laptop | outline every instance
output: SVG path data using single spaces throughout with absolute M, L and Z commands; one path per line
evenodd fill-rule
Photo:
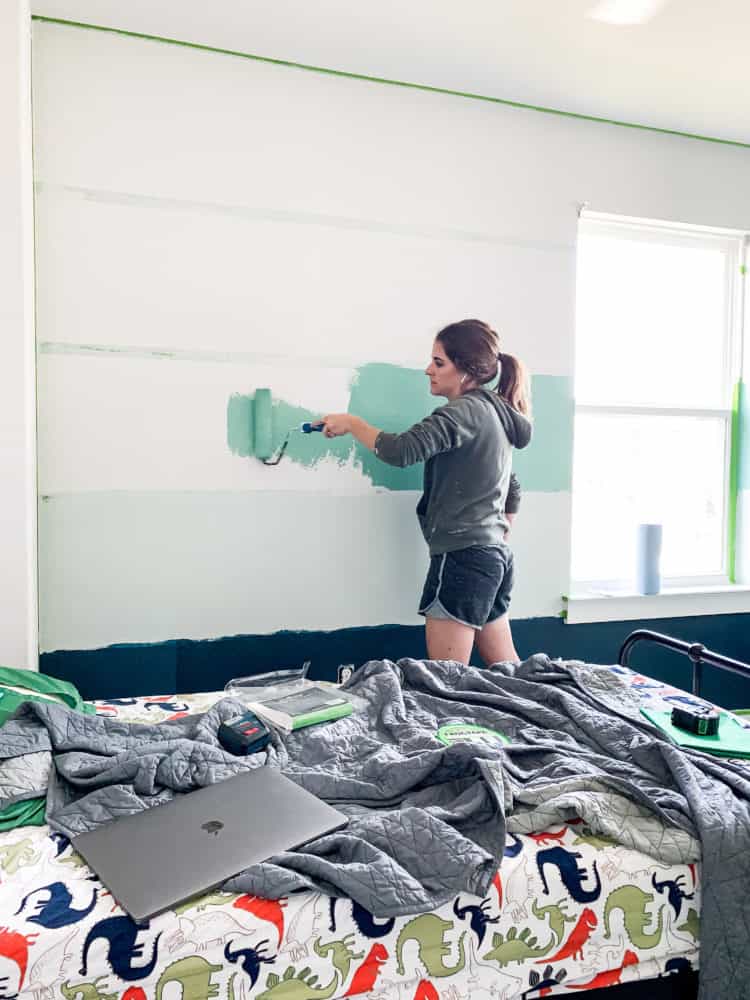
M 218 783 L 179 796 L 162 805 L 108 823 L 72 838 L 72 845 L 134 921 L 144 921 L 218 885 L 243 870 L 281 852 L 297 848 L 307 842 L 346 825 L 348 818 L 274 769 L 263 765 Z

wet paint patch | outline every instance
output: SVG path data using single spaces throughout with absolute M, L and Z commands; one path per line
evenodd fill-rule
M 571 481 L 573 408 L 572 381 L 569 377 L 538 375 L 532 379 L 532 395 L 534 406 L 534 438 L 529 448 L 514 453 L 514 468 L 525 490 L 552 492 L 569 490 Z M 382 363 L 362 365 L 353 378 L 347 411 L 388 432 L 400 432 L 423 418 L 443 402 L 430 394 L 423 371 Z M 421 490 L 423 464 L 401 469 L 384 464 L 368 449 L 349 437 L 328 440 L 321 435 L 292 433 L 284 460 L 311 467 L 329 456 L 343 465 L 353 460 L 377 488 L 389 490 Z M 231 451 L 241 457 L 252 457 L 253 423 L 253 396 L 234 394 L 229 399 L 227 410 L 227 442 Z M 319 418 L 321 413 L 274 398 L 272 435 L 274 450 L 280 448 L 289 430 Z
M 524 491 L 553 492 L 570 491 L 572 482 L 572 458 L 574 403 L 572 378 L 565 376 L 537 375 L 532 378 L 532 393 L 534 430 L 531 444 L 525 449 L 513 452 L 513 468 Z
M 352 384 L 348 410 L 384 431 L 394 433 L 403 431 L 425 417 L 444 401 L 430 394 L 428 380 L 423 371 L 379 363 L 361 366 Z M 355 454 L 364 472 L 376 486 L 391 490 L 421 490 L 423 477 L 423 463 L 402 469 L 383 463 L 367 448 L 356 441 Z

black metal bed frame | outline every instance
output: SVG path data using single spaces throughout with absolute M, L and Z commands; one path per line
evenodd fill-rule
M 750 665 L 707 649 L 700 643 L 692 643 L 646 629 L 638 629 L 629 634 L 619 650 L 618 663 L 628 668 L 630 651 L 638 641 L 648 641 L 686 654 L 692 662 L 692 693 L 697 697 L 701 697 L 701 691 L 704 664 L 717 667 L 750 680 Z
M 650 642 L 686 654 L 692 663 L 692 694 L 701 698 L 704 665 L 714 666 L 750 680 L 750 665 L 707 649 L 701 643 L 685 641 L 647 629 L 636 629 L 627 636 L 619 651 L 618 664 L 628 668 L 631 649 L 641 641 Z M 614 999 L 614 990 L 623 988 L 622 1000 L 658 1000 L 697 1000 L 699 974 L 693 971 L 682 975 L 661 977 L 657 979 L 627 984 L 623 987 L 614 986 L 604 990 L 581 994 L 592 998 L 602 996 L 602 1000 L 609 1000 L 610 990 Z M 625 992 L 626 987 L 632 987 L 632 992 Z

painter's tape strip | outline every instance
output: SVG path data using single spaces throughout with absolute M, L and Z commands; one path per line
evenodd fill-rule
M 398 80 L 258 55 L 247 52 L 114 27 L 34 14 L 31 21 L 106 33 L 255 61 L 262 63 L 349 79 L 381 84 L 430 93 L 440 94 L 586 121 L 594 122 L 742 148 L 750 148 L 750 143 L 693 133 L 661 127 L 562 110 L 473 92 L 453 90 L 449 88 Z
M 730 436 L 730 455 L 727 539 L 728 565 L 727 569 L 729 581 L 734 584 L 736 580 L 737 515 L 740 474 L 740 454 L 742 446 L 742 420 L 744 408 L 744 383 L 740 378 L 735 385 L 733 394 Z
M 470 242 L 526 250 L 567 254 L 576 254 L 575 242 L 555 243 L 525 239 L 518 236 L 489 230 L 467 230 L 444 226 L 410 223 L 386 222 L 365 217 L 335 215 L 328 213 L 274 208 L 266 205 L 258 207 L 242 204 L 181 198 L 54 183 L 36 180 L 35 191 L 40 194 L 59 193 L 81 197 L 87 201 L 120 206 L 130 206 L 182 212 L 197 212 L 263 222 L 330 227 L 334 229 L 392 235 L 398 237 L 460 242 Z

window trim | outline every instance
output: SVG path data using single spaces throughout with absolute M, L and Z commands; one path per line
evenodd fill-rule
M 750 586 L 727 584 L 717 586 L 666 588 L 656 595 L 619 594 L 614 595 L 579 593 L 564 596 L 561 616 L 566 624 L 571 625 L 618 621 L 630 621 L 700 616 L 715 614 L 750 614 Z
M 662 585 L 665 591 L 719 591 L 735 583 L 735 568 L 737 513 L 736 473 L 739 444 L 737 429 L 737 397 L 743 371 L 743 329 L 745 317 L 745 286 L 748 233 L 742 230 L 700 226 L 612 215 L 584 210 L 580 213 L 578 235 L 587 233 L 621 238 L 624 231 L 629 239 L 646 243 L 659 242 L 676 246 L 719 247 L 726 253 L 725 318 L 722 358 L 722 394 L 729 404 L 721 407 L 697 407 L 615 404 L 575 399 L 574 418 L 580 414 L 703 417 L 723 419 L 725 427 L 722 527 L 723 542 L 721 572 L 712 575 L 663 578 Z M 572 538 L 571 534 L 571 588 L 580 600 L 619 600 L 639 596 L 628 590 L 630 580 L 581 580 L 572 578 Z
M 735 240 L 747 239 L 748 234 L 745 229 L 728 227 L 712 226 L 655 219 L 645 217 L 627 216 L 596 211 L 585 208 L 579 213 L 579 222 L 584 223 L 591 222 L 604 228 L 608 225 L 617 230 L 628 229 L 641 233 L 649 231 L 663 235 L 671 232 L 677 236 L 684 235 L 708 238 Z
M 707 417 L 731 419 L 733 412 L 733 407 L 696 408 L 690 407 L 659 407 L 661 406 L 616 404 L 611 405 L 587 403 L 576 403 L 576 413 L 606 413 L 616 415 L 650 416 Z

